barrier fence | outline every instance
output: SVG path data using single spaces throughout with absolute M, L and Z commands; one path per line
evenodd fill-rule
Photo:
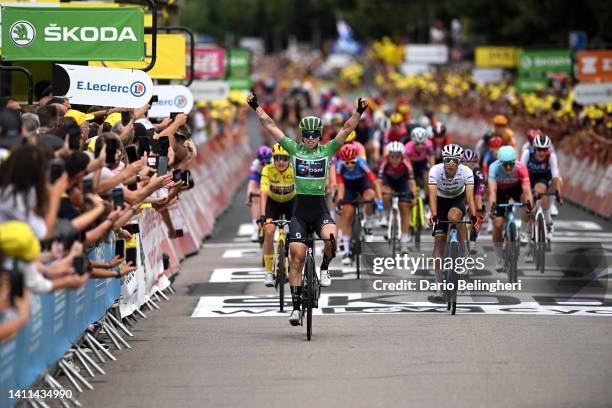
M 121 318 L 129 316 L 138 310 L 155 294 L 170 286 L 170 278 L 178 272 L 180 263 L 185 257 L 197 253 L 204 238 L 211 234 L 217 217 L 227 208 L 234 193 L 246 175 L 252 158 L 248 141 L 243 141 L 228 148 L 221 141 L 213 140 L 201 146 L 195 164 L 190 168 L 195 185 L 193 189 L 183 193 L 177 203 L 169 209 L 175 228 L 183 228 L 184 236 L 170 240 L 166 225 L 157 210 L 149 208 L 144 210 L 136 217 L 141 231 L 136 235 L 137 269 L 119 279 L 90 279 L 85 286 L 77 290 L 61 290 L 45 295 L 31 295 L 31 313 L 27 325 L 12 339 L 0 342 L 0 407 L 10 406 L 18 400 L 8 400 L 10 390 L 14 391 L 27 389 L 60 360 L 83 335 L 90 325 L 102 319 L 111 307 L 118 301 Z M 112 231 L 107 237 L 88 252 L 89 259 L 108 263 L 115 255 L 115 239 Z M 168 254 L 170 261 L 170 267 L 164 271 L 163 254 Z

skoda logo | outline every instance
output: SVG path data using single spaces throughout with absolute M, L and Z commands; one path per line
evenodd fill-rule
M 140 97 L 144 95 L 146 91 L 146 89 L 145 85 L 141 82 L 139 81 L 135 81 L 130 87 L 130 91 L 132 95 L 136 97 Z
M 187 104 L 187 99 L 186 97 L 182 95 L 179 95 L 175 97 L 174 102 L 175 107 L 180 108 L 184 108 Z
M 34 27 L 30 22 L 23 20 L 15 22 L 11 27 L 9 31 L 12 42 L 16 45 L 21 47 L 30 45 L 33 42 L 36 35 L 36 31 Z
M 520 58 L 520 65 L 525 69 L 529 69 L 532 65 L 532 58 L 528 56 L 524 56 Z

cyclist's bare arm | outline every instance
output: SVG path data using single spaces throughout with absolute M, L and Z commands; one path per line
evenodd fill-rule
M 266 212 L 266 208 L 268 196 L 268 192 L 266 191 L 261 191 L 260 194 L 260 212 L 263 216 Z
M 476 208 L 476 206 L 474 196 L 474 185 L 472 184 L 466 184 L 466 196 L 467 198 L 470 215 L 474 217 L 477 215 Z
M 358 103 L 358 108 L 345 123 L 342 128 L 338 133 L 335 138 L 335 139 L 340 145 L 344 144 L 347 137 L 357 126 L 362 113 L 367 109 L 368 104 L 366 100 L 359 98 Z
M 416 187 L 416 183 L 414 179 L 410 179 L 409 182 L 409 188 L 413 196 L 413 199 L 416 199 L 417 197 Z
M 267 113 L 259 105 L 255 111 L 258 118 L 263 129 L 274 138 L 278 142 L 285 136 L 283 132 L 278 127 L 272 118 L 271 119 Z
M 283 132 L 277 126 L 272 118 L 259 106 L 257 101 L 257 97 L 254 93 L 250 93 L 247 97 L 247 103 L 254 109 L 263 129 L 268 133 L 278 142 L 285 136 Z
M 488 188 L 489 192 L 488 197 L 488 204 L 486 208 L 491 209 L 494 202 L 496 202 L 497 183 L 493 180 L 489 180 L 488 183 Z
M 429 193 L 429 198 L 430 198 L 429 202 L 430 210 L 432 214 L 437 214 L 437 185 L 435 184 L 430 184 L 428 185 Z

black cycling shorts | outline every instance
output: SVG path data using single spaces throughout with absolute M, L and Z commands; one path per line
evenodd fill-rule
M 457 196 L 452 198 L 448 198 L 437 196 L 437 211 L 439 221 L 448 221 L 448 213 L 451 208 L 458 208 L 461 212 L 461 218 L 465 217 L 466 211 L 466 196 L 465 191 Z M 434 228 L 434 230 L 432 233 L 433 236 L 446 235 L 448 230 L 449 224 L 441 224 L 437 223 Z
M 265 212 L 265 216 L 267 220 L 279 220 L 282 214 L 286 218 L 284 219 L 288 220 L 292 219 L 295 200 L 295 197 L 290 200 L 286 202 L 281 203 L 274 200 L 268 197 L 266 204 Z
M 518 184 L 508 189 L 503 189 L 497 188 L 496 199 L 496 204 L 505 204 L 509 203 L 510 199 L 517 203 L 521 203 L 522 185 Z M 497 207 L 495 211 L 495 216 L 505 216 L 506 207 L 501 208 Z
M 383 176 L 383 186 L 388 186 L 393 192 L 398 193 L 403 193 L 405 194 L 399 197 L 399 202 L 410 202 L 412 195 L 409 189 L 409 181 L 408 176 L 397 179 L 392 178 L 385 174 Z
M 342 200 L 342 204 L 352 201 L 359 200 L 359 196 L 363 194 L 366 190 L 374 188 L 370 182 L 367 178 L 364 177 L 355 181 L 347 182 L 345 180 L 345 188 L 344 199 Z
M 304 195 L 297 195 L 295 199 L 294 213 L 291 222 L 289 230 L 288 241 L 303 242 L 303 238 L 309 238 L 314 231 L 320 238 L 323 226 L 327 224 L 336 224 L 329 212 L 324 196 Z

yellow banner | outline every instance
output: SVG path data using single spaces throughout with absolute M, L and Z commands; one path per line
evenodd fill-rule
M 148 71 L 148 75 L 154 79 L 186 79 L 186 53 L 185 36 L 182 34 L 157 34 L 157 56 L 155 65 L 151 71 Z M 146 61 L 112 61 L 105 62 L 93 61 L 89 61 L 89 66 L 104 66 L 114 68 L 125 68 L 140 69 L 146 67 L 150 59 L 147 57 Z M 152 35 L 145 35 L 146 51 L 147 56 L 152 54 Z
M 475 63 L 477 67 L 489 67 L 512 68 L 516 67 L 519 49 L 515 47 L 475 47 Z

